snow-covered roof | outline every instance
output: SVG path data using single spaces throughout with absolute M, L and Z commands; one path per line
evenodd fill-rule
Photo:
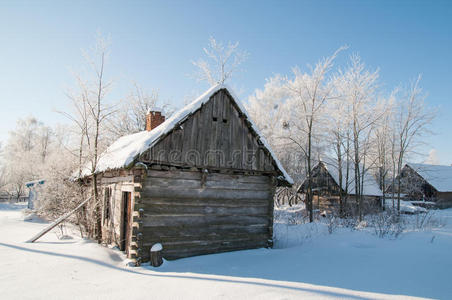
M 218 84 L 212 87 L 192 102 L 175 113 L 169 118 L 151 131 L 143 131 L 133 134 L 121 137 L 108 147 L 106 151 L 101 154 L 97 164 L 96 173 L 108 170 L 117 169 L 130 166 L 138 156 L 156 144 L 167 134 L 184 121 L 195 112 L 200 109 L 202 105 L 206 103 L 218 90 L 226 89 L 232 97 L 234 101 L 245 116 L 258 136 L 258 138 L 270 153 L 278 169 L 281 173 L 280 179 L 287 181 L 289 184 L 293 184 L 293 180 L 287 173 L 265 139 L 260 133 L 257 127 L 249 116 L 245 108 L 242 104 L 239 99 L 227 85 Z M 91 169 L 88 167 L 82 171 L 82 177 L 91 175 Z
M 363 195 L 370 196 L 382 196 L 383 194 L 379 187 L 377 182 L 371 173 L 367 170 L 364 174 L 363 187 Z M 335 160 L 331 159 L 326 160 L 322 161 L 329 173 L 337 184 L 339 185 L 339 173 L 338 164 Z M 349 167 L 348 194 L 353 195 L 355 194 L 355 177 L 354 166 L 350 165 Z M 346 175 L 346 167 L 345 162 L 342 167 L 343 180 L 342 185 L 342 189 L 345 190 L 346 188 L 345 173 Z M 362 167 L 360 164 L 360 168 L 362 171 Z
M 437 165 L 410 163 L 405 164 L 416 172 L 439 192 L 452 192 L 452 166 Z

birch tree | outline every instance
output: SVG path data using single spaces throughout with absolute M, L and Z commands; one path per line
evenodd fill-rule
M 377 120 L 382 116 L 374 110 L 376 99 L 377 80 L 379 75 L 378 70 L 371 72 L 367 70 L 358 55 L 352 55 L 350 58 L 350 64 L 345 72 L 339 72 L 339 77 L 341 81 L 339 85 L 340 93 L 345 96 L 346 104 L 350 106 L 351 128 L 352 160 L 354 172 L 355 193 L 358 209 L 359 222 L 363 217 L 363 194 L 362 183 L 366 170 L 365 159 L 369 144 L 370 131 L 374 128 L 373 126 Z
M 345 48 L 339 48 L 334 54 L 321 60 L 313 67 L 311 67 L 309 73 L 302 73 L 297 67 L 293 71 L 294 76 L 293 80 L 287 79 L 287 88 L 290 94 L 290 101 L 292 107 L 290 121 L 283 125 L 287 132 L 285 138 L 294 143 L 303 154 L 306 164 L 306 204 L 309 215 L 309 221 L 313 223 L 313 205 L 312 184 L 313 150 L 313 143 L 320 126 L 322 113 L 327 102 L 333 95 L 332 91 L 333 87 L 328 76 L 328 74 L 333 66 L 333 63 L 339 52 Z
M 383 193 L 381 205 L 384 211 L 386 207 L 386 194 L 388 177 L 391 173 L 391 166 L 393 146 L 393 130 L 394 106 L 394 101 L 393 92 L 388 100 L 384 104 L 386 107 L 385 111 L 380 120 L 374 134 L 374 142 L 372 147 L 374 148 L 375 160 L 377 163 L 377 175 L 379 186 Z
M 231 78 L 235 72 L 237 72 L 240 65 L 249 57 L 247 52 L 239 49 L 239 42 L 232 43 L 228 42 L 226 46 L 222 42 L 218 42 L 215 38 L 210 37 L 208 46 L 203 49 L 204 57 L 192 62 L 192 63 L 197 69 L 197 73 L 195 73 L 195 78 L 199 81 L 206 81 L 209 85 L 223 84 Z
M 417 76 L 419 77 L 413 82 L 409 88 L 404 91 L 398 104 L 395 119 L 395 132 L 394 159 L 396 167 L 397 179 L 397 211 L 400 215 L 400 194 L 401 180 L 400 175 L 406 156 L 416 149 L 422 142 L 422 138 L 424 134 L 429 132 L 428 128 L 435 116 L 435 112 L 427 109 L 424 102 L 426 95 L 424 94 L 420 85 L 421 76 Z
M 49 127 L 46 126 L 35 118 L 31 116 L 21 119 L 17 119 L 16 128 L 10 132 L 10 135 L 4 150 L 4 166 L 7 177 L 7 182 L 10 188 L 14 190 L 15 195 L 17 199 L 25 193 L 25 182 L 37 179 L 42 176 L 42 169 L 48 154 L 48 150 L 52 133 Z
M 105 38 L 98 36 L 95 47 L 89 52 L 84 53 L 85 59 L 89 68 L 89 72 L 84 79 L 81 75 L 76 76 L 77 88 L 77 92 L 69 95 L 75 115 L 69 113 L 65 113 L 73 122 L 78 129 L 80 134 L 79 145 L 79 176 L 86 170 L 92 175 L 91 181 L 92 187 L 92 196 L 95 209 L 95 232 L 98 242 L 102 241 L 101 218 L 101 204 L 99 199 L 97 165 L 100 153 L 105 147 L 103 139 L 105 136 L 105 125 L 109 117 L 116 113 L 115 106 L 108 101 L 107 96 L 111 85 L 111 81 L 106 80 L 105 75 L 106 60 L 108 56 L 108 43 Z
M 164 115 L 167 117 L 171 112 L 171 108 L 169 104 L 163 102 L 159 99 L 158 90 L 151 90 L 149 93 L 138 84 L 134 82 L 132 90 L 126 98 L 119 104 L 118 113 L 113 115 L 108 120 L 106 128 L 110 136 L 109 139 L 113 141 L 122 136 L 139 132 L 145 130 L 146 122 L 146 115 L 149 110 L 155 110 L 153 109 L 163 110 Z
M 349 191 L 350 177 L 350 163 L 351 155 L 350 140 L 351 136 L 350 107 L 348 104 L 346 97 L 341 89 L 342 79 L 337 76 L 335 76 L 333 80 L 334 84 L 334 91 L 335 95 L 330 103 L 329 102 L 327 113 L 329 117 L 328 120 L 328 144 L 331 149 L 334 156 L 334 161 L 329 163 L 331 167 L 336 168 L 338 173 L 339 197 L 339 215 L 345 218 Z

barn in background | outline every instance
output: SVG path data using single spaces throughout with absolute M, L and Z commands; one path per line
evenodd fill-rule
M 150 248 L 157 243 L 163 244 L 163 258 L 172 259 L 204 254 L 272 246 L 273 226 L 273 196 L 277 186 L 289 186 L 293 183 L 239 101 L 228 88 L 218 84 L 166 120 L 159 111 L 150 111 L 147 116 L 146 130 L 120 138 L 107 149 L 100 157 L 96 171 L 102 194 L 102 238 L 105 243 L 118 246 L 139 263 L 148 261 Z M 88 181 L 91 175 L 87 169 L 82 176 Z
M 402 168 L 400 175 L 401 185 L 400 192 L 409 200 L 421 200 L 434 202 L 438 208 L 445 208 L 452 207 L 452 166 L 422 164 L 408 163 Z M 397 183 L 393 190 L 397 193 Z
M 338 162 L 332 159 L 324 161 L 319 161 L 312 170 L 312 187 L 314 196 L 313 201 L 314 208 L 331 212 L 335 212 L 339 211 L 339 190 L 347 199 L 347 210 L 352 212 L 357 209 L 356 201 L 354 177 L 355 177 L 353 166 L 350 165 L 348 172 L 345 164 L 342 168 L 343 179 L 341 187 L 339 184 Z M 363 207 L 365 213 L 377 210 L 381 204 L 382 191 L 379 187 L 377 181 L 368 170 L 364 175 L 362 182 L 363 194 Z M 299 188 L 299 192 L 304 193 L 306 189 L 307 181 L 306 179 Z M 348 182 L 346 179 L 347 172 L 348 174 Z

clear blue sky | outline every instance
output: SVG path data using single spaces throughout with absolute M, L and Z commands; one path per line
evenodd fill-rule
M 451 98 L 452 76 L 452 1 L 230 1 L 28 1 L 0 1 L 0 141 L 5 141 L 17 118 L 32 114 L 49 125 L 66 121 L 53 110 L 66 108 L 68 102 L 64 92 L 74 82 L 70 70 L 79 70 L 82 62 L 81 50 L 93 45 L 97 30 L 111 36 L 112 46 L 108 74 L 116 83 L 116 95 L 123 95 L 132 81 L 138 82 L 146 89 L 158 89 L 162 99 L 169 101 L 176 107 L 181 106 L 185 98 L 207 88 L 188 76 L 194 71 L 190 61 L 200 57 L 210 35 L 225 41 L 239 41 L 242 48 L 250 53 L 249 59 L 243 66 L 244 72 L 233 79 L 232 85 L 238 89 L 242 99 L 246 99 L 256 88 L 262 88 L 267 78 L 277 73 L 288 74 L 294 65 L 303 67 L 331 53 L 341 45 L 350 45 L 350 50 L 340 58 L 346 60 L 348 53 L 357 52 L 369 66 L 381 68 L 381 84 L 388 89 L 415 78 L 420 72 L 423 76 L 422 83 L 431 105 L 439 107 L 439 115 L 433 127 L 437 135 L 427 138 L 430 146 L 423 150 L 437 149 L 441 164 L 452 164 L 452 103 Z

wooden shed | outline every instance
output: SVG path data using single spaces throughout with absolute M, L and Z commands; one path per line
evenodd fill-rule
M 438 208 L 447 208 L 452 207 L 452 166 L 451 166 L 411 163 L 407 163 L 402 169 L 400 174 L 401 184 L 400 192 L 406 195 L 407 200 L 421 200 L 434 202 Z M 394 191 L 397 192 L 397 183 L 394 188 Z M 392 187 L 390 186 L 387 191 L 392 191 Z
M 251 120 L 240 102 L 226 86 L 218 85 L 211 88 L 205 93 L 165 121 L 160 112 L 152 111 L 148 112 L 146 130 L 120 138 L 107 149 L 100 157 L 97 169 L 99 188 L 103 195 L 102 238 L 105 243 L 117 245 L 138 263 L 148 261 L 150 248 L 157 243 L 163 244 L 163 258 L 174 259 L 204 254 L 272 246 L 273 224 L 273 196 L 277 186 L 286 185 L 290 186 L 293 182 Z M 88 179 L 91 175 L 87 170 L 83 175 Z
M 348 171 L 348 183 L 346 180 L 347 169 L 345 163 L 342 167 L 343 180 L 341 188 L 339 185 L 339 173 L 337 160 L 332 159 L 327 159 L 324 161 L 320 161 L 312 168 L 312 184 L 314 197 L 313 202 L 314 207 L 323 210 L 333 211 L 339 209 L 339 190 L 348 198 L 346 209 L 353 212 L 356 208 L 355 181 L 354 167 L 350 164 Z M 377 182 L 370 172 L 366 171 L 362 180 L 364 212 L 368 212 L 373 211 L 381 205 L 381 198 L 383 194 Z M 306 189 L 307 178 L 299 188 L 299 192 L 304 193 Z M 347 189 L 347 194 L 344 193 Z

